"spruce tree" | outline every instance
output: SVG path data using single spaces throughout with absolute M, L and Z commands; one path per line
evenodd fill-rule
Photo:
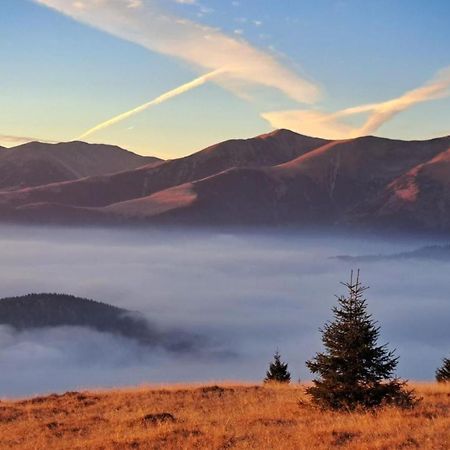
M 334 321 L 327 323 L 321 331 L 325 352 L 319 353 L 311 360 L 306 363 L 311 372 L 320 375 L 307 390 L 314 402 L 323 407 L 334 409 L 354 409 L 360 407 L 373 408 L 383 404 L 393 404 L 401 406 L 413 406 L 414 398 L 412 391 L 405 390 L 405 383 L 394 377 L 394 373 L 398 361 L 393 352 L 387 350 L 386 345 L 379 346 L 377 343 L 380 329 L 367 311 L 366 300 L 363 295 L 367 288 L 360 283 L 359 270 L 355 281 L 352 272 L 350 282 L 342 283 L 348 290 L 347 296 L 338 296 L 338 306 L 333 308 Z
M 443 361 L 442 366 L 436 370 L 436 381 L 440 383 L 446 382 L 450 382 L 450 359 L 448 358 L 444 358 Z
M 274 359 L 272 363 L 270 363 L 269 369 L 266 373 L 266 377 L 264 382 L 269 382 L 288 383 L 290 382 L 291 376 L 288 370 L 288 364 L 281 361 L 281 356 L 278 350 L 274 353 Z

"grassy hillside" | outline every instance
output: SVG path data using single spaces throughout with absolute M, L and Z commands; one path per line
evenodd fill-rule
M 327 449 L 331 448 L 364 449 L 386 449 L 416 448 L 437 450 L 450 448 L 450 384 L 415 384 L 414 388 L 423 400 L 414 410 L 383 409 L 378 412 L 342 413 L 319 411 L 309 404 L 301 385 L 287 387 L 223 384 L 217 386 L 178 386 L 124 390 L 76 392 L 17 401 L 0 401 L 0 448 L 5 449 L 194 449 Z

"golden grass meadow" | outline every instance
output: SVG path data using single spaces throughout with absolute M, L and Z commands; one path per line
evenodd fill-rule
M 311 405 L 301 383 L 288 386 L 220 383 L 204 385 L 179 385 L 65 393 L 19 400 L 0 402 L 0 445 L 2 449 L 105 449 L 281 449 L 285 450 L 342 448 L 347 449 L 413 449 L 446 450 L 450 448 L 450 383 L 411 383 L 421 401 L 414 409 L 404 410 L 392 407 L 382 408 L 374 412 L 343 412 L 323 411 Z

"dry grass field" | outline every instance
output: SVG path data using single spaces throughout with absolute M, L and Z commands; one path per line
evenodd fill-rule
M 177 386 L 104 391 L 74 392 L 16 401 L 0 401 L 0 449 L 7 449 L 181 449 L 327 449 L 334 448 L 357 449 L 450 449 L 450 384 L 415 384 L 414 388 L 422 400 L 415 409 L 406 411 L 388 407 L 377 412 L 338 413 L 321 411 L 310 405 L 301 385 L 285 387 L 228 384 L 202 386 Z

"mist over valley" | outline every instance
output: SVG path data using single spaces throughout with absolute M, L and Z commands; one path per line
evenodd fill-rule
M 295 378 L 311 379 L 303 362 L 321 348 L 319 329 L 330 317 L 336 294 L 343 293 L 339 281 L 347 281 L 351 269 L 360 268 L 364 284 L 371 286 L 367 293 L 369 309 L 381 324 L 382 340 L 398 350 L 400 376 L 415 379 L 430 379 L 446 350 L 449 339 L 448 319 L 450 312 L 447 277 L 450 261 L 419 258 L 347 261 L 332 258 L 337 255 L 386 254 L 409 252 L 426 245 L 442 245 L 441 240 L 426 238 L 386 238 L 325 233 L 222 231 L 216 230 L 108 229 L 2 226 L 0 230 L 0 275 L 1 297 L 12 297 L 34 292 L 61 292 L 105 302 L 117 307 L 139 312 L 165 336 L 184 336 L 190 345 L 176 353 L 165 346 L 146 347 L 131 337 L 80 326 L 15 329 L 9 325 L 0 325 L 0 383 L 2 396 L 21 395 L 86 387 L 228 379 L 260 380 L 274 351 L 278 347 L 289 363 Z

